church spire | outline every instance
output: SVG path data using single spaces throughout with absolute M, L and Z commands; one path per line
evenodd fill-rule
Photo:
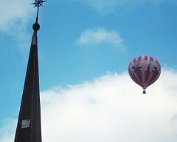
M 37 31 L 40 29 L 40 25 L 38 23 L 38 14 L 39 8 L 42 4 L 44 1 L 39 0 L 35 0 L 35 7 L 37 7 L 37 15 L 35 23 L 33 25 L 33 30 L 34 30 L 32 38 L 29 56 L 27 68 L 26 75 L 22 97 L 20 110 L 18 120 L 14 142 L 42 142 L 41 129 L 41 118 L 40 99 L 39 80 L 38 60 L 38 50 Z

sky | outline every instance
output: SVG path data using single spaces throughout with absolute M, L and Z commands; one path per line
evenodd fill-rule
M 43 142 L 131 142 L 177 142 L 177 58 L 176 54 L 177 50 L 177 0 L 81 0 L 48 0 L 40 10 L 39 17 L 39 22 L 41 27 L 38 33 L 39 63 L 40 86 L 42 117 L 42 134 Z M 0 63 L 1 67 L 0 96 L 0 142 L 8 142 L 14 140 L 16 126 L 23 88 L 32 34 L 33 33 L 32 26 L 35 21 L 36 10 L 31 4 L 34 0 L 0 0 Z M 162 69 L 159 79 L 152 85 L 148 87 L 146 96 L 142 94 L 142 88 L 133 82 L 129 76 L 127 70 L 129 62 L 134 58 L 141 55 L 145 55 L 152 56 L 160 62 Z

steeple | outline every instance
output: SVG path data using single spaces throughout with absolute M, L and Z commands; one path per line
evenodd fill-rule
M 40 99 L 39 80 L 38 60 L 38 44 L 37 33 L 40 28 L 40 26 L 38 23 L 38 12 L 40 5 L 44 1 L 36 0 L 34 5 L 38 8 L 37 11 L 37 15 L 35 23 L 33 25 L 33 33 L 30 50 L 27 68 L 26 75 L 22 97 L 20 110 L 18 120 L 14 142 L 42 142 L 41 129 L 41 118 Z

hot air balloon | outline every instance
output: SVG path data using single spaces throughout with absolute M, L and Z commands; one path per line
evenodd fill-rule
M 159 78 L 161 71 L 161 67 L 158 61 L 154 58 L 149 56 L 144 56 L 144 55 L 133 59 L 133 61 L 131 61 L 128 67 L 129 74 L 133 81 L 139 85 L 143 88 L 143 94 L 146 94 L 146 90 L 145 89 L 152 84 Z

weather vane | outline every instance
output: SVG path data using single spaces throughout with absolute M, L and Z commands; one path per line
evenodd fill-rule
M 37 7 L 37 11 L 36 22 L 33 26 L 33 29 L 37 31 L 39 30 L 40 26 L 38 23 L 39 7 L 42 7 L 44 2 L 46 1 L 42 0 L 35 0 L 35 2 L 31 4 L 35 5 L 33 6 L 36 7 Z
M 39 8 L 39 7 L 43 6 L 43 2 L 46 2 L 43 0 L 35 0 L 35 2 L 31 4 L 35 5 L 33 6 L 36 7 L 37 7 L 37 16 L 38 18 Z

